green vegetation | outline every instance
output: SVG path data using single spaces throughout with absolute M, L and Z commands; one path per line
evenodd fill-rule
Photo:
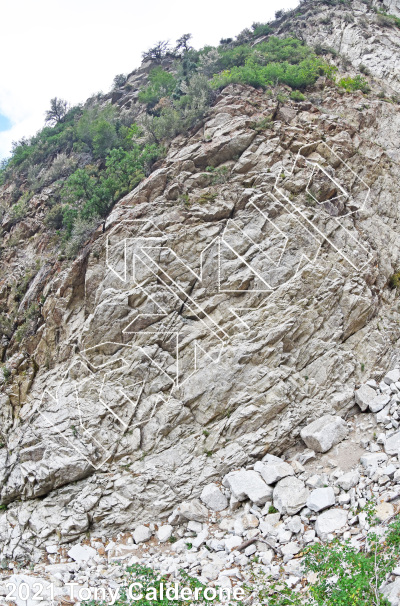
M 359 90 L 364 93 L 370 92 L 370 88 L 368 82 L 364 77 L 358 75 L 353 78 L 351 77 L 345 77 L 340 79 L 338 83 L 339 86 L 349 92 Z
M 399 288 L 400 290 L 400 271 L 395 273 L 390 277 L 389 282 L 389 284 L 390 288 L 398 290 Z
M 262 132 L 266 130 L 274 128 L 273 127 L 273 123 L 271 117 L 267 116 L 269 117 L 265 117 L 258 121 L 253 123 L 250 127 L 256 131 L 258 132 Z
M 171 584 L 171 580 L 157 572 L 147 567 L 136 564 L 127 568 L 122 586 L 120 587 L 119 596 L 115 602 L 115 606 L 127 606 L 133 604 L 140 606 L 166 606 L 201 605 L 220 603 L 219 597 L 210 601 L 206 592 L 207 587 L 195 578 L 191 577 L 183 570 L 180 571 L 181 575 L 181 579 L 179 583 L 179 591 L 182 597 L 172 598 L 166 598 L 166 588 Z M 110 602 L 104 601 L 90 600 L 81 603 L 87 606 L 105 606 Z M 131 585 L 131 594 L 128 592 Z
M 396 27 L 400 28 L 400 18 L 399 18 L 394 15 L 389 14 L 383 11 L 384 10 L 379 10 L 377 16 L 377 20 L 379 24 L 384 26 L 391 27 Z
M 305 100 L 306 98 L 304 94 L 297 90 L 294 90 L 290 95 L 290 99 L 294 100 L 296 102 L 300 102 Z
M 160 66 L 150 71 L 149 76 L 149 85 L 140 92 L 138 98 L 139 101 L 146 104 L 149 110 L 159 102 L 161 98 L 170 96 L 176 88 L 177 82 L 175 78 L 171 73 L 164 71 Z
M 0 184 L 12 181 L 15 185 L 11 195 L 10 226 L 17 223 L 31 211 L 30 199 L 45 186 L 52 185 L 52 194 L 48 201 L 45 222 L 54 232 L 63 254 L 73 257 L 116 202 L 151 172 L 153 164 L 162 157 L 171 139 L 197 126 L 220 90 L 232 82 L 262 88 L 279 103 L 304 101 L 305 97 L 301 91 L 314 83 L 321 74 L 334 80 L 336 68 L 322 57 L 325 51 L 322 47 L 313 49 L 294 37 L 278 38 L 272 35 L 274 24 L 253 23 L 252 27 L 244 30 L 234 39 L 223 39 L 218 47 L 207 46 L 197 51 L 189 45 L 190 34 L 183 35 L 172 49 L 167 42 L 160 42 L 143 54 L 144 59 L 152 61 L 154 66 L 149 72 L 147 84 L 139 92 L 137 101 L 145 106 L 139 117 L 136 105 L 129 109 L 122 109 L 99 94 L 88 100 L 85 105 L 69 108 L 64 100 L 54 97 L 46 116 L 47 125 L 34 136 L 14 143 L 11 158 L 0 166 Z M 367 81 L 360 76 L 340 79 L 339 86 L 346 90 L 369 90 Z M 210 168 L 212 185 L 225 184 L 230 178 L 229 168 Z M 112 91 L 129 91 L 130 84 L 123 73 L 114 78 Z M 272 119 L 265 116 L 251 127 L 259 132 L 272 128 Z M 213 202 L 216 192 L 204 194 L 198 202 Z M 286 92 L 274 87 L 284 84 L 293 90 Z M 166 70 L 159 63 L 166 58 L 170 59 Z M 178 199 L 188 206 L 189 198 L 181 195 Z M 17 245 L 16 237 L 9 239 L 9 246 Z
M 255 87 L 265 88 L 279 84 L 285 84 L 294 89 L 303 89 L 315 82 L 320 75 L 326 75 L 332 78 L 336 68 L 328 64 L 311 49 L 295 38 L 279 39 L 271 36 L 268 41 L 260 44 L 255 47 L 238 47 L 229 51 L 225 51 L 222 56 L 222 62 L 225 68 L 221 73 L 215 75 L 211 82 L 212 88 L 220 88 L 232 83 L 250 84 Z
M 340 606 L 389 606 L 389 602 L 381 595 L 380 589 L 381 585 L 396 566 L 400 555 L 400 519 L 389 525 L 386 535 L 382 537 L 378 530 L 371 530 L 359 550 L 348 541 L 335 540 L 329 544 L 315 544 L 306 550 L 302 564 L 304 575 L 312 573 L 316 575 L 314 583 L 309 583 L 302 592 L 288 587 L 282 582 L 271 579 L 260 579 L 256 574 L 254 579 L 261 588 L 257 590 L 259 601 L 274 606 L 302 606 L 309 604 L 316 606 L 329 606 L 333 604 Z M 368 517 L 373 523 L 373 516 Z

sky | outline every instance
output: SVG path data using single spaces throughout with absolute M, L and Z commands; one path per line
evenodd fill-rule
M 0 0 L 2 28 L 0 40 L 0 159 L 9 156 L 12 142 L 35 134 L 44 124 L 44 116 L 52 97 L 60 97 L 72 104 L 83 102 L 94 93 L 110 90 L 114 76 L 121 73 L 128 73 L 140 65 L 142 52 L 160 40 L 169 40 L 173 43 L 184 33 L 193 33 L 192 45 L 197 49 L 207 44 L 217 45 L 221 38 L 233 37 L 254 22 L 265 22 L 273 18 L 276 10 L 292 8 L 298 4 L 298 0 L 202 0 L 195 2 L 184 0 L 34 0 Z

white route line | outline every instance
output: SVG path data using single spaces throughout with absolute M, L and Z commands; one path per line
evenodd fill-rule
M 59 405 L 61 388 L 70 378 L 71 369 L 81 364 L 87 374 L 74 388 L 80 426 L 84 434 L 108 456 L 100 465 L 95 464 L 38 409 L 40 417 L 50 423 L 61 437 L 96 469 L 100 469 L 114 453 L 106 449 L 84 424 L 78 389 L 86 383 L 93 380 L 97 372 L 104 372 L 97 400 L 126 431 L 129 427 L 138 427 L 152 419 L 159 403 L 168 403 L 174 390 L 181 388 L 198 370 L 198 351 L 213 364 L 219 363 L 225 346 L 231 341 L 231 337 L 161 266 L 160 262 L 153 259 L 149 251 L 165 252 L 182 265 L 189 274 L 202 283 L 206 252 L 216 245 L 218 262 L 217 293 L 265 293 L 270 294 L 295 279 L 307 264 L 314 264 L 320 255 L 322 243 L 326 241 L 357 271 L 363 268 L 373 256 L 340 221 L 364 208 L 370 194 L 370 188 L 333 149 L 322 140 L 316 143 L 303 145 L 298 151 L 288 177 L 294 177 L 296 169 L 305 170 L 304 166 L 299 166 L 300 159 L 311 171 L 305 190 L 327 215 L 322 203 L 318 201 L 309 189 L 314 176 L 320 171 L 331 181 L 341 193 L 333 198 L 351 200 L 351 194 L 317 162 L 307 159 L 303 152 L 322 144 L 354 176 L 353 187 L 357 180 L 368 190 L 361 206 L 337 218 L 328 215 L 354 244 L 357 252 L 366 253 L 367 261 L 360 267 L 315 224 L 305 214 L 303 204 L 292 201 L 280 187 L 282 177 L 278 174 L 274 186 L 275 195 L 271 192 L 255 195 L 248 203 L 263 220 L 263 227 L 268 222 L 277 233 L 279 241 L 267 250 L 246 233 L 234 219 L 229 219 L 221 235 L 214 238 L 201 250 L 198 270 L 194 270 L 169 247 L 165 245 L 169 238 L 153 221 L 145 219 L 124 219 L 111 228 L 106 237 L 106 267 L 123 283 L 128 283 L 128 243 L 137 248 L 132 251 L 132 281 L 161 313 L 139 313 L 123 330 L 123 334 L 173 335 L 176 339 L 176 374 L 174 380 L 141 346 L 109 341 L 85 349 L 64 373 L 54 395 L 45 389 L 41 401 L 42 406 L 46 395 Z M 149 331 L 129 331 L 138 318 L 151 317 L 156 318 L 167 317 L 168 313 L 156 300 L 146 287 L 149 277 L 141 281 L 137 279 L 138 262 L 181 303 L 186 306 L 189 311 L 220 344 L 215 358 L 194 339 L 194 369 L 181 381 L 179 340 L 182 331 L 165 330 Z M 273 269 L 283 267 L 284 254 L 288 249 L 289 235 L 277 226 L 257 204 L 266 196 L 280 206 L 310 237 L 310 246 L 316 249 L 312 256 L 303 252 L 292 276 L 276 286 L 272 286 L 229 242 L 229 236 L 236 233 L 269 260 Z M 87 359 L 91 351 L 109 345 L 128 348 L 139 352 L 148 359 L 171 384 L 168 399 L 159 393 L 149 416 L 132 425 L 145 384 L 145 380 L 134 383 L 130 388 L 140 387 L 136 400 L 129 397 L 115 376 L 116 372 L 130 367 L 130 363 L 123 357 L 96 366 Z M 263 289 L 231 290 L 221 288 L 223 262 L 221 252 L 221 246 L 226 248 L 267 288 Z M 132 413 L 128 424 L 118 416 L 106 401 L 105 384 L 111 385 L 131 406 Z M 245 329 L 250 329 L 249 324 L 238 315 L 242 312 L 248 312 L 260 309 L 262 302 L 256 307 L 231 307 L 230 311 Z M 110 240 L 123 228 L 138 227 L 140 232 L 136 235 L 123 238 L 113 245 Z M 278 260 L 271 258 L 271 252 L 279 253 Z M 116 267 L 123 262 L 122 274 Z M 113 264 L 113 255 L 119 259 Z M 330 162 L 330 154 L 325 161 Z

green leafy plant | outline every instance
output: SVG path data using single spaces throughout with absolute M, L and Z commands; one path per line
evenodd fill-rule
M 301 593 L 281 582 L 259 573 L 253 573 L 254 585 L 248 589 L 260 600 L 272 606 L 304 606 L 309 604 L 315 606 L 329 606 L 333 604 L 341 606 L 389 606 L 389 602 L 381 593 L 382 584 L 397 564 L 400 554 L 400 522 L 398 518 L 394 523 L 390 524 L 384 537 L 377 532 L 370 531 L 360 549 L 354 546 L 348 541 L 335 540 L 328 544 L 314 544 L 305 551 L 301 569 L 305 576 L 314 573 L 315 581 L 307 584 Z
M 358 75 L 353 78 L 349 76 L 340 79 L 338 83 L 339 86 L 349 92 L 360 90 L 361 92 L 366 93 L 370 92 L 370 88 L 367 80 L 361 76 Z
M 400 290 L 400 270 L 399 272 L 395 272 L 390 278 L 389 280 L 389 284 L 390 288 L 398 290 L 399 288 Z
M 251 128 L 255 130 L 257 132 L 262 132 L 268 129 L 272 129 L 273 127 L 273 123 L 271 117 L 268 116 L 263 118 L 258 121 L 251 124 Z
M 294 100 L 296 102 L 300 102 L 305 100 L 305 95 L 300 92 L 301 91 L 295 90 L 290 94 L 290 99 Z
M 177 82 L 173 74 L 164 70 L 160 67 L 157 67 L 149 72 L 149 82 L 148 86 L 140 91 L 138 98 L 139 102 L 146 104 L 149 109 L 154 107 L 159 102 L 161 98 L 170 96 L 177 86 Z

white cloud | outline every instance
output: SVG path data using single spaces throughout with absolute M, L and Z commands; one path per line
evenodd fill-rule
M 72 104 L 82 102 L 93 93 L 109 90 L 116 73 L 128 73 L 140 64 L 141 52 L 159 40 L 169 39 L 173 42 L 184 33 L 193 33 L 193 46 L 198 48 L 206 44 L 217 44 L 220 38 L 234 36 L 254 21 L 266 22 L 272 18 L 276 9 L 297 6 L 297 0 L 281 0 L 279 4 L 265 0 L 203 0 L 195 3 L 182 0 L 157 0 L 150 2 L 130 0 L 41 0 L 13 0 L 2 5 L 2 32 L 0 40 L 0 112 L 8 117 L 13 125 L 10 130 L 0 133 L 0 158 L 8 155 L 13 140 L 32 135 L 43 126 L 44 114 L 49 105 L 50 98 L 56 96 L 67 99 Z

